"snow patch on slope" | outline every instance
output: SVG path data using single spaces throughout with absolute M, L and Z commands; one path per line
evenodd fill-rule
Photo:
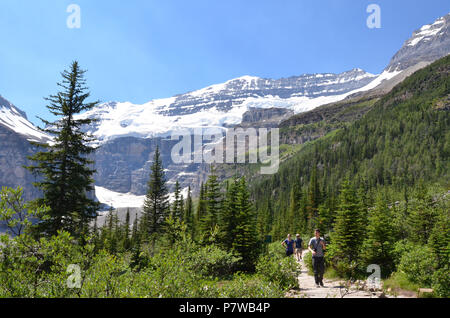
M 143 207 L 145 199 L 145 195 L 139 196 L 129 193 L 121 193 L 109 190 L 103 187 L 95 186 L 95 194 L 98 201 L 110 207 L 117 208 L 139 208 Z M 188 189 L 189 188 L 185 188 L 180 191 L 180 194 L 185 198 L 187 197 Z M 169 193 L 169 201 L 173 203 L 174 197 L 174 193 Z M 108 211 L 101 211 L 100 214 L 101 214 Z
M 378 86 L 383 82 L 387 80 L 389 80 L 393 78 L 399 74 L 403 72 L 401 71 L 384 71 L 384 72 L 371 82 L 365 86 L 359 89 L 355 90 L 349 94 L 348 95 L 348 96 L 355 93 L 367 91 L 372 89 Z
M 145 196 L 138 196 L 128 193 L 121 193 L 115 192 L 99 186 L 95 186 L 95 193 L 98 201 L 114 208 L 137 207 L 142 207 L 144 202 Z
M 423 41 L 427 41 L 432 37 L 436 35 L 444 28 L 445 24 L 445 18 L 443 17 L 434 22 L 433 24 L 425 25 L 413 34 L 413 37 L 407 42 L 407 46 L 414 46 L 418 44 L 419 42 Z
M 20 113 L 18 109 L 7 101 L 2 99 L 4 105 L 0 104 L 0 124 L 1 124 L 21 135 L 26 136 L 27 140 L 32 141 L 41 142 L 51 140 L 47 135 L 40 131 Z M 8 103 L 8 105 L 5 104 Z

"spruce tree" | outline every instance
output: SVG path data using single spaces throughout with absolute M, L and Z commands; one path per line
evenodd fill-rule
M 200 226 L 202 219 L 205 217 L 207 209 L 206 197 L 206 193 L 207 189 L 206 190 L 206 185 L 202 182 L 201 184 L 200 191 L 197 208 L 196 215 L 196 225 Z
M 243 269 L 249 271 L 253 271 L 258 255 L 258 241 L 256 229 L 256 217 L 253 206 L 250 200 L 250 195 L 245 178 L 243 177 L 239 183 L 238 197 L 239 211 L 237 217 L 236 233 L 233 242 L 233 249 L 238 255 L 242 257 L 241 264 Z
M 419 244 L 423 245 L 427 243 L 433 229 L 436 219 L 437 214 L 434 205 L 432 196 L 427 193 L 424 187 L 421 184 L 418 189 L 414 200 L 410 204 L 410 213 L 408 217 L 407 222 L 410 228 L 409 236 L 412 241 Z
M 396 235 L 392 222 L 392 215 L 384 198 L 380 197 L 377 201 L 375 208 L 371 210 L 368 219 L 368 224 L 362 250 L 362 257 L 366 265 L 375 264 L 380 265 L 383 276 L 385 277 L 392 272 L 394 265 L 394 260 L 393 247 L 396 240 Z
M 312 172 L 308 189 L 308 194 L 307 207 L 308 217 L 310 222 L 310 226 L 309 230 L 311 230 L 317 226 L 318 212 L 318 208 L 321 202 L 321 195 L 319 183 L 317 179 L 317 171 L 316 164 L 314 164 Z
M 155 153 L 153 163 L 151 167 L 151 174 L 148 183 L 148 188 L 143 207 L 142 232 L 146 240 L 150 239 L 153 247 L 157 236 L 162 232 L 165 223 L 165 219 L 169 216 L 170 210 L 169 206 L 168 191 L 166 183 L 165 175 L 160 154 L 159 147 L 157 147 Z
M 221 207 L 222 202 L 221 198 L 220 187 L 217 175 L 215 175 L 215 170 L 211 168 L 211 174 L 208 178 L 206 185 L 206 213 L 201 220 L 200 230 L 203 236 L 207 235 L 218 225 L 220 212 L 221 212 Z
M 358 261 L 363 231 L 361 221 L 361 206 L 354 189 L 347 177 L 342 184 L 341 189 L 334 227 L 334 232 L 332 238 L 333 249 L 338 262 L 343 262 L 343 265 L 352 265 L 352 263 Z
M 264 235 L 268 235 L 271 231 L 273 227 L 274 219 L 274 210 L 272 207 L 272 200 L 270 197 L 267 201 L 267 204 L 266 213 L 264 217 L 264 226 L 265 224 L 264 231 Z
M 84 76 L 85 71 L 80 69 L 79 63 L 73 62 L 69 71 L 65 70 L 62 74 L 62 80 L 58 85 L 62 89 L 56 95 L 52 95 L 45 99 L 50 103 L 47 107 L 52 115 L 57 118 L 52 122 L 40 118 L 46 126 L 42 131 L 53 137 L 52 142 L 47 144 L 39 143 L 32 143 L 43 150 L 28 158 L 35 164 L 26 168 L 39 177 L 39 181 L 32 183 L 42 191 L 42 197 L 35 201 L 40 205 L 44 205 L 50 208 L 47 217 L 39 223 L 39 232 L 48 235 L 55 235 L 58 230 L 66 230 L 76 237 L 80 238 L 88 228 L 88 223 L 96 217 L 99 203 L 90 198 L 89 193 L 94 190 L 92 176 L 96 170 L 90 169 L 94 162 L 87 157 L 96 149 L 89 144 L 95 139 L 82 129 L 96 121 L 88 118 L 82 119 L 75 118 L 77 114 L 90 110 L 96 106 L 99 102 L 85 102 L 90 97 Z
M 171 216 L 175 219 L 181 220 L 181 219 L 183 215 L 183 201 L 181 193 L 181 188 L 179 183 L 177 179 L 175 184 L 174 193 L 174 200 L 172 204 L 171 212 Z
M 301 222 L 299 222 L 299 206 L 298 197 L 299 197 L 297 184 L 296 186 L 295 184 L 291 189 L 290 194 L 289 214 L 288 215 L 288 232 L 291 233 L 296 233 L 300 231 L 299 227 Z
M 221 238 L 222 244 L 227 250 L 231 250 L 234 241 L 236 236 L 236 229 L 238 218 L 240 205 L 238 200 L 239 186 L 239 182 L 236 178 L 228 184 L 225 199 L 222 218 L 221 219 L 221 227 L 222 233 Z
M 131 246 L 130 237 L 130 212 L 128 208 L 127 210 L 124 229 L 123 233 L 122 246 L 125 251 L 129 250 Z
M 188 190 L 187 197 L 184 212 L 184 216 L 183 218 L 186 224 L 187 229 L 188 233 L 190 233 L 191 238 L 195 238 L 195 226 L 194 213 L 193 202 L 192 197 L 191 188 L 189 185 Z
M 135 217 L 135 219 L 134 219 L 132 228 L 131 233 L 131 244 L 132 246 L 136 245 L 137 241 L 140 240 L 139 234 L 138 223 L 138 215 L 136 212 Z
M 438 263 L 438 268 L 444 268 L 445 266 L 450 267 L 450 214 L 449 203 L 450 202 L 446 201 L 443 207 L 438 208 L 436 220 L 435 224 L 431 233 L 428 241 L 428 245 L 433 249 L 437 257 Z

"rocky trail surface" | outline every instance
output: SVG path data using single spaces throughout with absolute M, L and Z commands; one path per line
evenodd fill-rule
M 301 266 L 301 271 L 298 279 L 300 288 L 295 290 L 293 289 L 289 291 L 285 296 L 289 298 L 411 298 L 413 295 L 402 295 L 402 294 L 395 296 L 386 294 L 380 290 L 375 290 L 371 291 L 366 288 L 358 288 L 354 284 L 350 288 L 346 288 L 346 284 L 344 281 L 338 280 L 323 279 L 324 287 L 316 287 L 314 277 L 308 273 L 308 268 L 304 262 L 304 256 L 310 251 L 305 251 L 303 254 L 303 258 L 299 263 Z

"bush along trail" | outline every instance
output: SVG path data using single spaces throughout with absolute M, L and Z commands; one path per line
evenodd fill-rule
M 365 281 L 359 281 L 350 285 L 346 282 L 342 280 L 333 280 L 324 278 L 324 287 L 316 287 L 313 275 L 310 274 L 307 264 L 305 262 L 305 257 L 308 258 L 310 252 L 307 250 L 303 252 L 303 257 L 299 263 L 301 267 L 301 270 L 298 279 L 299 289 L 292 289 L 287 292 L 286 297 L 293 298 L 396 298 L 412 298 L 411 296 L 399 295 L 395 296 L 386 294 L 380 289 L 370 289 Z

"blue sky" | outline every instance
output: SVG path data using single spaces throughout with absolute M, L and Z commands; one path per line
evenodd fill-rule
M 56 84 L 60 79 L 59 73 L 75 59 L 88 71 L 87 77 L 93 98 L 103 101 L 117 100 L 143 103 L 155 98 L 168 97 L 245 75 L 275 78 L 311 73 L 330 72 L 337 73 L 358 67 L 372 73 L 380 73 L 395 53 L 416 29 L 450 12 L 449 0 L 358 0 L 128 0 L 0 0 L 0 94 L 25 111 L 32 122 L 39 123 L 35 116 L 48 117 L 43 98 L 58 91 Z M 381 6 L 382 29 L 368 29 L 366 8 L 371 2 Z M 68 4 L 77 3 L 81 9 L 81 29 L 69 29 L 66 25 Z

